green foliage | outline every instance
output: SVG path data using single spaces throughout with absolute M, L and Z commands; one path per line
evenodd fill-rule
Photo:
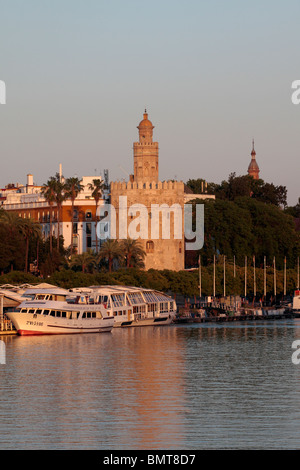
M 214 256 L 224 255 L 232 260 L 235 255 L 237 264 L 243 266 L 245 257 L 251 258 L 255 255 L 258 265 L 262 265 L 265 255 L 270 264 L 275 256 L 279 265 L 283 265 L 284 256 L 288 258 L 289 262 L 294 266 L 300 251 L 300 234 L 296 231 L 293 218 L 277 207 L 248 197 L 240 197 L 233 201 L 227 201 L 220 199 L 203 201 L 199 200 L 194 202 L 204 204 L 205 213 L 204 226 L 205 237 L 204 246 L 200 252 L 204 265 L 209 265 L 212 261 Z M 194 254 L 193 263 L 190 259 L 190 266 L 197 266 L 199 252 Z
M 229 176 L 227 181 L 222 181 L 221 184 L 207 183 L 207 188 L 206 192 L 209 194 L 214 194 L 216 198 L 228 201 L 235 201 L 237 198 L 244 197 L 252 198 L 265 203 L 274 205 L 278 207 L 286 207 L 287 201 L 287 190 L 285 186 L 276 186 L 272 183 L 266 183 L 261 179 L 255 180 L 249 175 L 236 176 L 236 173 L 231 173 Z M 204 180 L 200 179 L 189 180 L 186 184 L 195 194 L 203 193 L 203 184 Z

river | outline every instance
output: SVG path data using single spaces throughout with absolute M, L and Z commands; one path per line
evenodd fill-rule
M 89 450 L 153 450 L 168 449 L 195 450 L 220 449 L 300 449 L 300 366 L 292 363 L 292 342 L 300 338 L 300 320 L 286 320 L 215 324 L 195 324 L 125 329 L 114 329 L 112 333 L 98 334 L 29 337 L 9 336 L 0 338 L 5 342 L 6 364 L 0 364 L 0 449 Z

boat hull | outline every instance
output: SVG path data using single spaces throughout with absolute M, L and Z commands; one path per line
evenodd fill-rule
M 159 326 L 170 325 L 172 322 L 174 317 L 170 315 L 168 315 L 168 316 L 144 319 L 140 320 L 136 320 L 119 322 L 115 322 L 114 324 L 114 328 L 123 328 L 136 327 L 155 326 Z
M 111 332 L 114 322 L 113 318 L 109 317 L 100 319 L 84 320 L 57 319 L 47 316 L 16 312 L 8 312 L 7 315 L 12 322 L 16 330 L 18 335 L 22 336 L 41 335 L 77 334 L 90 333 L 98 333 Z

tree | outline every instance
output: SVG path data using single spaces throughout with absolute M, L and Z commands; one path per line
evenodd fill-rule
M 73 245 L 74 223 L 74 206 L 75 200 L 78 195 L 84 188 L 84 187 L 80 182 L 79 178 L 75 177 L 71 177 L 66 180 L 65 185 L 65 195 L 66 199 L 70 199 L 71 200 L 72 208 L 72 226 L 71 241 L 71 245 L 70 254 L 72 257 L 73 251 Z
M 114 258 L 115 259 L 119 261 L 122 259 L 123 255 L 122 250 L 120 244 L 117 240 L 113 239 L 107 239 L 103 244 L 100 249 L 99 254 L 99 258 L 98 256 L 99 261 L 104 259 L 108 261 L 109 272 L 113 271 L 112 270 L 112 266 Z
M 89 268 L 94 267 L 97 265 L 97 257 L 95 257 L 95 255 L 92 250 L 88 250 L 88 251 L 78 255 L 73 255 L 69 263 L 70 268 L 71 267 L 81 267 L 83 273 L 85 273 Z
M 0 212 L 0 225 L 1 229 L 0 244 L 0 267 L 2 271 L 8 268 L 12 271 L 15 269 L 23 269 L 24 256 L 25 250 L 23 239 L 21 232 L 21 226 L 24 220 L 15 213 L 1 209 Z
M 42 186 L 41 191 L 41 192 L 45 199 L 48 203 L 50 208 L 50 215 L 49 219 L 50 227 L 50 253 L 52 253 L 52 238 L 53 236 L 52 229 L 53 213 L 52 215 L 53 210 L 52 210 L 55 200 L 56 185 L 56 181 L 54 177 L 50 177 L 48 181 Z
M 97 216 L 99 202 L 102 197 L 103 190 L 105 187 L 105 183 L 99 179 L 94 179 L 93 182 L 88 185 L 89 188 L 92 192 L 92 197 L 94 198 L 96 205 L 95 223 L 96 249 L 96 253 L 98 253 L 98 247 L 97 226 Z
M 54 184 L 54 198 L 56 203 L 57 209 L 57 250 L 59 253 L 60 233 L 60 227 L 61 219 L 62 205 L 66 198 L 65 191 L 65 186 L 58 172 L 55 176 L 54 179 L 55 183 Z
M 36 240 L 41 238 L 41 228 L 40 224 L 30 220 L 31 219 L 23 219 L 22 223 L 20 227 L 21 232 L 25 239 L 26 244 L 25 265 L 25 271 L 27 274 L 28 270 L 29 248 L 29 243 L 32 238 L 36 239 Z
M 127 268 L 135 266 L 142 267 L 144 267 L 144 261 L 146 254 L 144 250 L 140 241 L 135 239 L 127 238 L 129 239 L 123 240 L 122 240 L 121 244 L 121 248 L 126 261 L 126 266 Z
M 300 218 L 300 198 L 298 198 L 298 202 L 295 206 L 291 206 L 286 208 L 285 212 L 295 218 Z

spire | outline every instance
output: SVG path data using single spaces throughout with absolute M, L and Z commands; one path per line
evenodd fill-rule
M 255 158 L 256 154 L 254 146 L 254 139 L 253 137 L 252 144 L 252 153 L 251 151 L 252 158 Z
M 256 154 L 254 146 L 254 137 L 252 141 L 252 142 L 251 161 L 248 167 L 248 174 L 254 178 L 255 179 L 259 179 L 259 171 L 260 173 L 259 167 L 256 161 Z

